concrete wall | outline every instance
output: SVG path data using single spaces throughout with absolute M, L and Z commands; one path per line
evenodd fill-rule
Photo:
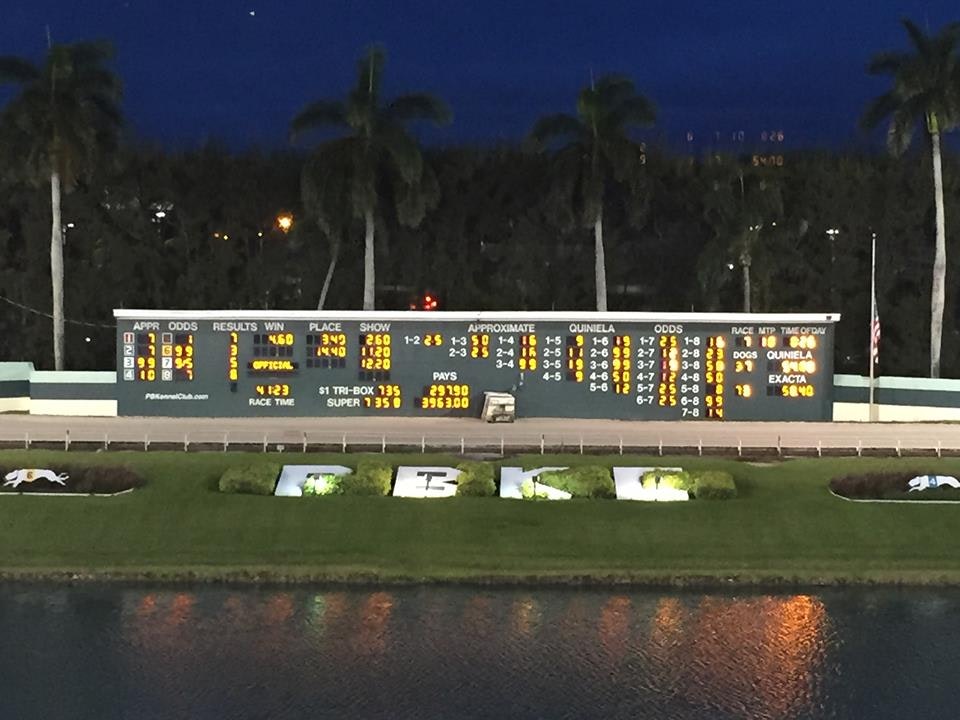
M 18 412 L 39 415 L 111 416 L 117 415 L 117 402 L 115 397 L 116 373 L 111 371 L 68 371 L 62 372 L 36 371 L 31 363 L 0 363 L 0 412 Z M 892 377 L 882 377 L 876 380 L 874 417 L 878 422 L 960 421 L 960 380 Z M 869 422 L 869 382 L 867 378 L 853 375 L 836 375 L 834 381 L 833 420 L 844 422 Z
M 874 419 L 881 422 L 960 421 L 960 380 L 948 379 L 909 378 L 892 376 L 876 378 L 874 392 Z M 851 375 L 836 375 L 834 381 L 834 421 L 869 422 L 869 378 Z
M 117 412 L 117 402 L 115 398 L 116 373 L 92 371 L 36 371 L 31 363 L 0 363 L 0 412 L 21 412 L 35 415 L 82 416 L 115 416 Z

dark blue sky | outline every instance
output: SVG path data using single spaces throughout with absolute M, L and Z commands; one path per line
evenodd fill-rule
M 290 117 L 310 99 L 342 96 L 354 79 L 356 57 L 369 42 L 380 42 L 388 49 L 387 91 L 429 90 L 442 96 L 454 107 L 455 124 L 429 137 L 442 142 L 488 142 L 522 137 L 541 113 L 573 109 L 575 94 L 593 72 L 619 71 L 629 74 L 661 110 L 657 133 L 672 146 L 682 147 L 687 130 L 694 130 L 698 143 L 718 130 L 726 137 L 738 129 L 757 139 L 763 129 L 784 129 L 790 146 L 845 146 L 859 141 L 855 122 L 866 101 L 885 87 L 882 80 L 868 77 L 863 69 L 872 52 L 906 46 L 899 18 L 906 15 L 933 29 L 960 17 L 956 0 L 917 2 L 814 0 L 805 3 L 761 1 L 645 2 L 638 0 L 283 0 L 6 0 L 0 12 L 0 53 L 39 57 L 45 46 L 45 25 L 49 24 L 56 42 L 105 37 L 116 42 L 117 65 L 126 86 L 125 109 L 137 136 L 173 146 L 191 146 L 212 137 L 235 145 L 283 146 Z

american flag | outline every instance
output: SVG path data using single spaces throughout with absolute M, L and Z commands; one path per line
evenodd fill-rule
M 881 335 L 880 321 L 875 291 L 874 289 L 872 297 L 872 308 L 870 328 L 870 350 L 871 362 L 875 364 L 878 363 L 879 355 L 879 347 Z

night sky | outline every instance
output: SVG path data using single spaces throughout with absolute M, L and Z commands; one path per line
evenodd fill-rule
M 960 16 L 956 0 L 917 2 L 814 0 L 805 3 L 766 1 L 643 2 L 639 0 L 447 0 L 247 0 L 6 0 L 0 10 L 0 53 L 39 58 L 45 47 L 45 26 L 50 25 L 55 42 L 107 37 L 117 46 L 117 66 L 125 85 L 125 110 L 136 137 L 175 147 L 191 147 L 214 138 L 236 147 L 285 145 L 289 120 L 309 99 L 342 97 L 354 79 L 356 58 L 371 41 L 383 44 L 388 52 L 386 92 L 432 91 L 452 105 L 456 121 L 447 129 L 423 133 L 431 143 L 490 143 L 522 137 L 540 114 L 573 110 L 575 95 L 593 73 L 617 71 L 629 74 L 660 109 L 658 127 L 647 136 L 681 149 L 691 129 L 697 141 L 742 130 L 751 139 L 766 129 L 784 129 L 789 146 L 849 147 L 864 141 L 854 125 L 866 101 L 884 89 L 884 80 L 867 76 L 863 67 L 875 51 L 907 47 L 899 19 L 905 15 L 933 30 Z

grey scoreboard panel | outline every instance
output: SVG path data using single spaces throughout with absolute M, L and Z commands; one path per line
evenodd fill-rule
M 832 418 L 833 332 L 838 315 L 590 313 L 290 312 L 117 310 L 118 412 L 122 415 L 205 416 L 346 416 L 350 415 L 479 416 L 485 391 L 510 392 L 516 396 L 518 416 L 672 420 L 828 420 Z

